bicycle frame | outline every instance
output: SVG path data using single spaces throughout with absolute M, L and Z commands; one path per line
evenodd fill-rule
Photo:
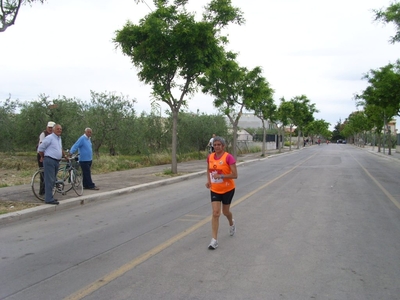
M 83 193 L 82 172 L 79 169 L 79 164 L 77 161 L 77 156 L 75 155 L 60 163 L 61 166 L 58 171 L 57 175 L 57 179 L 54 185 L 53 190 L 53 195 L 57 192 L 64 195 L 72 189 L 75 191 L 78 196 L 82 195 Z M 31 186 L 34 196 L 43 202 L 45 198 L 44 193 L 44 169 L 40 168 L 33 174 L 31 182 Z

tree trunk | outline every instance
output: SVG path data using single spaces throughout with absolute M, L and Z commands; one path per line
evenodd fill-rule
M 381 136 L 379 133 L 378 138 L 378 152 L 381 152 Z
M 280 138 L 282 135 L 282 143 L 283 141 L 282 129 L 283 125 L 281 127 L 277 126 L 278 130 L 278 149 L 280 154 L 282 151 L 281 143 Z
M 101 146 L 101 144 L 97 144 L 96 142 L 93 143 L 94 147 L 94 152 L 97 158 L 101 157 L 100 156 L 99 150 Z
M 232 149 L 233 148 L 232 154 L 236 160 L 237 158 L 237 131 L 238 129 L 237 122 L 234 123 L 237 123 L 233 125 L 233 145 Z
M 300 131 L 302 130 L 298 130 L 298 134 L 297 145 L 297 149 L 300 149 L 300 137 L 302 132 Z
M 179 112 L 175 110 L 172 110 L 173 125 L 172 128 L 172 152 L 171 167 L 171 171 L 173 174 L 177 174 L 178 173 L 177 166 L 177 132 L 178 114 Z
M 263 130 L 263 136 L 262 151 L 262 156 L 265 157 L 265 153 L 266 137 L 266 132 L 264 120 L 262 120 Z

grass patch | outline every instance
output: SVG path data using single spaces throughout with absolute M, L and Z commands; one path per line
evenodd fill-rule
M 252 148 L 251 146 L 248 150 L 249 152 L 247 153 L 257 153 L 262 151 L 262 148 L 258 146 L 254 146 Z
M 37 163 L 36 156 L 28 155 L 21 155 L 27 153 L 18 153 L 10 155 L 11 154 L 0 153 L 0 168 L 5 169 L 13 169 L 18 171 L 21 170 L 32 170 L 36 168 L 37 168 Z
M 163 174 L 165 175 L 169 175 L 167 176 L 173 175 L 172 170 L 170 169 L 164 169 Z

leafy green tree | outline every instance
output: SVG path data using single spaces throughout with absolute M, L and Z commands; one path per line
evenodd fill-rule
M 332 133 L 332 142 L 335 142 L 340 139 L 344 139 L 344 137 L 341 133 L 342 127 L 343 129 L 343 124 L 341 122 L 341 118 L 336 124 Z
M 46 1 L 44 0 L 1 0 L 0 3 L 0 18 L 1 22 L 0 27 L 0 32 L 4 32 L 9 27 L 15 24 L 15 21 L 19 12 L 20 8 L 24 5 L 29 4 L 36 2 L 44 3 Z
M 280 120 L 281 124 L 281 129 L 283 132 L 288 125 L 289 127 L 289 137 L 290 141 L 289 146 L 289 151 L 291 151 L 291 147 L 292 143 L 291 142 L 292 132 L 294 124 L 294 116 L 295 112 L 294 105 L 292 101 L 286 101 L 284 97 L 280 98 L 281 102 L 278 108 L 278 119 Z
M 46 129 L 47 121 L 54 121 L 48 117 L 50 112 L 49 106 L 51 102 L 47 96 L 41 95 L 37 101 L 34 101 L 21 103 L 20 112 L 16 116 L 16 124 L 17 126 L 15 132 L 16 137 L 16 141 L 15 146 L 20 149 L 27 150 L 34 150 L 38 143 L 38 138 L 41 132 Z
M 314 121 L 314 113 L 319 111 L 315 108 L 315 104 L 310 103 L 310 100 L 304 95 L 300 95 L 302 96 L 297 96 L 291 99 L 291 101 L 293 104 L 293 115 L 290 117 L 293 123 L 297 128 L 298 133 L 297 150 L 300 146 L 300 137 L 306 126 L 310 123 Z
M 315 120 L 307 124 L 304 128 L 305 131 L 310 137 L 321 136 L 328 140 L 331 138 L 332 134 L 329 130 L 329 127 L 330 123 L 329 123 L 324 120 L 320 119 L 321 120 Z
M 267 131 L 265 123 L 266 121 L 275 124 L 277 120 L 277 108 L 276 103 L 275 105 L 272 95 L 273 95 L 273 91 L 274 90 L 270 89 L 270 96 L 264 98 L 259 101 L 254 101 L 250 106 L 251 109 L 254 110 L 254 115 L 258 117 L 262 122 L 263 137 L 262 148 L 262 156 L 265 156 L 265 152 L 266 136 L 266 131 Z
M 18 100 L 11 100 L 11 96 L 4 101 L 0 101 L 0 151 L 7 151 L 7 152 L 15 150 L 16 128 L 16 110 L 20 105 Z
M 342 132 L 347 138 L 352 137 L 354 141 L 354 143 L 361 147 L 364 147 L 365 139 L 365 132 L 371 130 L 373 125 L 368 119 L 368 118 L 364 111 L 357 111 L 350 114 L 350 115 L 345 124 L 345 126 Z
M 261 103 L 264 99 L 268 99 L 272 93 L 268 83 L 262 75 L 262 71 L 260 67 L 256 67 L 252 70 L 239 66 L 236 60 L 237 54 L 231 52 L 227 52 L 225 58 L 221 63 L 210 68 L 198 81 L 202 86 L 202 91 L 215 97 L 214 102 L 214 106 L 223 114 L 227 116 L 233 129 L 233 146 L 232 153 L 235 158 L 237 155 L 237 134 L 239 121 L 244 109 L 251 110 L 256 107 L 260 107 L 255 103 Z
M 135 123 L 134 128 L 135 128 L 134 135 L 131 145 L 130 150 L 126 149 L 128 151 L 127 153 L 144 155 L 148 155 L 152 153 L 160 153 L 170 148 L 171 140 L 171 134 L 168 123 L 166 118 L 162 118 L 160 114 L 155 114 L 153 111 L 149 114 L 142 112 L 140 116 L 135 119 Z
M 390 43 L 394 44 L 395 43 L 400 41 L 400 2 L 394 2 L 389 6 L 385 9 L 374 10 L 375 16 L 375 20 L 378 21 L 388 24 L 389 23 L 393 23 L 396 29 L 396 31 L 395 35 L 390 38 Z
M 110 155 L 115 155 L 122 144 L 124 149 L 134 147 L 134 139 L 131 138 L 135 134 L 134 121 L 135 112 L 133 106 L 134 100 L 127 99 L 124 95 L 119 96 L 112 92 L 96 93 L 98 92 L 91 91 L 91 102 L 85 105 L 85 119 L 84 127 L 91 127 L 93 131 L 92 141 L 95 153 L 98 157 L 100 154 L 100 148 L 103 146 L 108 147 L 108 151 Z
M 369 85 L 361 94 L 356 95 L 356 99 L 365 101 L 365 105 L 373 104 L 388 109 L 387 117 L 390 119 L 395 115 L 399 115 L 400 111 L 400 60 L 398 60 L 393 64 L 391 63 L 385 66 L 375 70 L 371 70 L 362 78 L 367 80 Z M 391 115 L 389 115 L 390 111 Z
M 47 96 L 42 93 L 36 101 L 28 101 L 20 104 L 20 112 L 15 116 L 16 124 L 15 134 L 16 136 L 15 145 L 18 149 L 30 151 L 36 148 L 38 141 L 39 134 L 46 128 L 47 121 L 53 121 L 62 125 L 63 129 L 62 137 L 63 141 L 63 148 L 69 148 L 72 144 L 75 136 L 83 133 L 83 129 L 80 127 L 80 123 L 76 122 L 77 118 L 81 120 L 83 116 L 81 103 L 75 99 L 69 99 L 65 97 L 60 97 L 52 100 Z
M 363 107 L 366 117 L 369 130 L 375 135 L 375 134 L 379 137 L 377 138 L 378 146 L 378 152 L 382 151 L 381 150 L 381 146 L 385 144 L 384 142 L 385 138 L 388 143 L 389 149 L 389 155 L 391 155 L 392 141 L 391 137 L 390 128 L 387 124 L 392 119 L 387 117 L 389 115 L 394 115 L 394 112 L 389 112 L 390 108 L 388 107 L 385 108 L 371 104 L 368 104 Z M 375 143 L 375 137 L 374 139 L 374 145 Z M 386 133 L 386 138 L 384 137 Z
M 215 133 L 221 136 L 227 136 L 228 131 L 224 116 L 218 115 L 208 115 L 196 113 L 190 113 L 184 112 L 179 114 L 178 144 L 179 153 L 185 153 L 195 151 L 200 152 L 205 150 L 213 133 Z
M 377 107 L 382 109 L 383 114 L 384 126 L 386 126 L 390 120 L 392 120 L 395 115 L 399 116 L 400 110 L 400 60 L 398 60 L 393 64 L 391 63 L 385 66 L 375 70 L 370 70 L 363 78 L 368 80 L 368 86 L 362 93 L 355 96 L 355 97 L 359 104 L 365 107 Z M 389 150 L 389 154 L 391 154 L 391 150 Z
M 60 96 L 57 98 L 52 100 L 52 104 L 49 105 L 48 109 L 50 110 L 49 114 L 50 120 L 54 121 L 62 126 L 62 133 L 63 149 L 70 149 L 75 142 L 77 138 L 83 134 L 85 127 L 91 127 L 86 124 L 84 107 L 86 107 L 84 103 L 78 99 L 74 98 L 68 98 L 65 96 Z
M 379 136 L 378 137 L 377 141 L 378 147 L 378 152 L 382 151 L 381 150 L 381 145 L 383 130 L 382 130 L 384 126 L 384 118 L 385 116 L 384 109 L 375 105 L 371 104 L 369 105 L 365 105 L 364 108 L 365 115 L 367 116 L 367 120 L 371 123 L 371 131 L 373 131 L 374 137 L 373 145 L 374 144 L 375 146 L 375 135 Z
M 124 54 L 130 57 L 133 64 L 139 69 L 138 76 L 140 80 L 152 86 L 154 99 L 166 103 L 171 110 L 172 118 L 172 160 L 171 169 L 172 173 L 177 173 L 177 149 L 178 115 L 181 109 L 186 106 L 189 99 L 195 92 L 197 84 L 196 79 L 208 69 L 220 61 L 223 53 L 221 45 L 228 40 L 220 35 L 220 31 L 230 23 L 235 22 L 239 24 L 243 23 L 242 14 L 239 9 L 233 7 L 230 0 L 213 0 L 205 8 L 202 21 L 196 21 L 194 15 L 186 11 L 185 5 L 188 1 L 175 1 L 175 5 L 168 5 L 168 1 L 153 0 L 157 9 L 149 14 L 136 25 L 128 21 L 122 29 L 117 31 L 114 41 Z

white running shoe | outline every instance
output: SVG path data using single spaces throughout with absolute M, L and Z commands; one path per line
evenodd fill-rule
M 232 220 L 233 222 L 233 224 L 234 225 L 230 226 L 230 236 L 233 236 L 234 235 L 236 231 L 235 222 L 236 221 Z
M 213 250 L 215 250 L 218 246 L 218 241 L 216 239 L 212 238 L 210 243 L 208 247 L 208 249 Z

